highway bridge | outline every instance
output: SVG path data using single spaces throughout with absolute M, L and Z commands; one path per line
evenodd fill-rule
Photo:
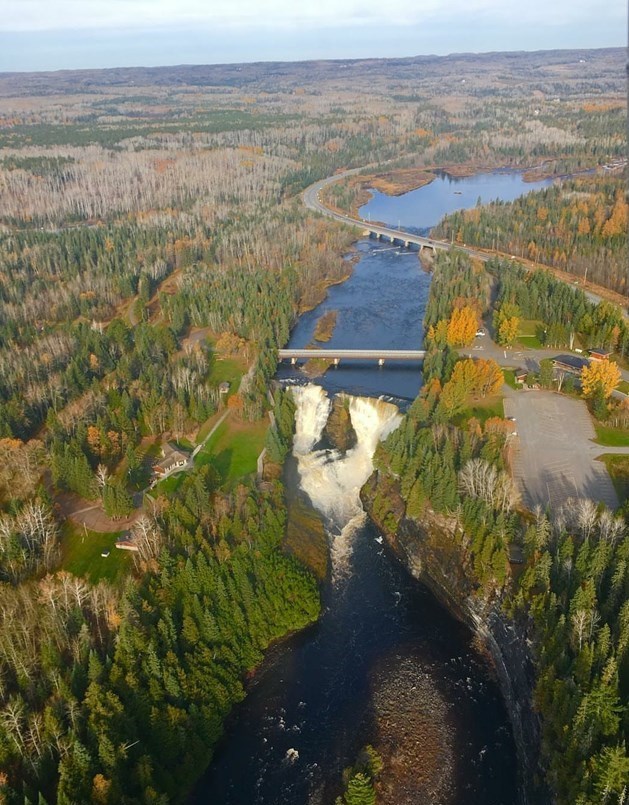
M 293 365 L 300 361 L 305 361 L 315 358 L 327 359 L 337 365 L 343 360 L 377 361 L 382 366 L 387 361 L 411 361 L 422 362 L 425 356 L 425 350 L 398 350 L 376 349 L 341 349 L 328 348 L 324 349 L 279 349 L 279 360 L 290 360 Z
M 340 213 L 327 207 L 320 199 L 320 193 L 324 188 L 349 176 L 359 173 L 367 168 L 377 167 L 373 165 L 348 170 L 319 181 L 307 188 L 303 193 L 303 201 L 306 207 L 344 223 L 362 228 L 365 233 L 380 239 L 387 239 L 394 243 L 398 243 L 408 247 L 412 244 L 419 246 L 420 250 L 427 249 L 437 251 L 456 249 L 465 253 L 472 258 L 485 262 L 489 260 L 494 254 L 458 244 L 419 236 L 404 230 L 371 223 L 362 219 L 358 219 Z M 602 297 L 588 289 L 583 288 L 586 297 L 595 304 L 602 302 Z M 629 320 L 629 315 L 626 305 L 620 305 L 619 308 L 624 318 Z M 521 268 L 529 272 L 532 268 L 524 262 L 518 261 Z M 505 255 L 495 254 L 504 259 Z
M 408 248 L 412 245 L 433 251 L 440 250 L 450 250 L 454 245 L 447 241 L 442 241 L 408 232 L 404 230 L 377 224 L 373 224 L 363 219 L 357 219 L 340 213 L 325 206 L 320 198 L 321 191 L 329 185 L 357 172 L 360 169 L 353 169 L 333 176 L 315 183 L 305 190 L 303 194 L 303 200 L 306 207 L 347 224 L 361 227 L 365 233 L 380 239 L 386 239 L 393 243 L 398 243 Z M 482 260 L 490 259 L 488 255 L 455 243 L 454 247 L 472 256 Z

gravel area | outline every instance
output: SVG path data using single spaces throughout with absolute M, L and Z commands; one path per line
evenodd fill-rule
M 536 390 L 514 392 L 510 389 L 505 397 L 505 416 L 515 417 L 513 442 L 514 450 L 513 472 L 526 506 L 531 507 L 535 505 L 558 507 L 571 497 L 584 497 L 603 502 L 614 509 L 618 503 L 614 487 L 604 464 L 595 459 L 603 453 L 617 451 L 593 443 L 596 434 L 584 401 L 569 398 L 550 391 Z

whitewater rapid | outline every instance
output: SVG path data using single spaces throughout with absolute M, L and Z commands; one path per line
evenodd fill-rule
M 323 388 L 313 384 L 292 387 L 296 408 L 295 420 L 296 424 L 293 453 L 297 461 L 301 489 L 307 494 L 315 508 L 323 515 L 331 542 L 332 572 L 338 574 L 346 565 L 351 552 L 352 537 L 365 518 L 359 495 L 361 488 L 373 471 L 373 458 L 378 442 L 385 439 L 401 423 L 402 417 L 396 405 L 377 399 L 342 395 L 347 400 L 352 425 L 356 434 L 356 445 L 344 454 L 337 450 L 315 449 L 322 436 L 333 403 Z

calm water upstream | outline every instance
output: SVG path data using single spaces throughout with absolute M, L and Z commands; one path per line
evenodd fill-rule
M 370 453 L 378 436 L 394 427 L 395 410 L 372 399 L 380 397 L 403 404 L 415 396 L 422 380 L 419 365 L 341 365 L 315 381 L 324 391 L 312 387 L 299 391 L 299 447 L 286 469 L 289 494 L 304 495 L 307 488 L 312 502 L 325 517 L 331 547 L 332 571 L 322 590 L 323 614 L 317 625 L 272 650 L 248 687 L 247 699 L 236 709 L 213 761 L 189 801 L 225 805 L 333 803 L 340 790 L 343 769 L 352 764 L 363 745 L 373 743 L 385 759 L 381 805 L 510 805 L 517 802 L 516 755 L 506 711 L 488 665 L 472 646 L 472 634 L 446 612 L 390 555 L 375 527 L 361 514 L 357 493 L 370 468 Z M 421 348 L 423 315 L 431 281 L 415 254 L 373 240 L 358 241 L 359 260 L 349 281 L 330 289 L 328 297 L 316 310 L 302 316 L 291 337 L 290 347 L 302 347 L 311 342 L 317 319 L 327 310 L 338 310 L 337 325 L 329 345 L 350 348 Z M 478 197 L 511 199 L 534 188 L 515 174 L 498 173 L 454 181 L 443 176 L 421 189 L 394 199 L 375 195 L 361 215 L 425 232 L 446 212 L 475 204 Z M 318 439 L 331 397 L 342 390 L 353 395 L 350 415 L 360 443 L 345 456 L 318 448 Z M 288 384 L 306 382 L 298 370 L 283 365 L 277 377 Z

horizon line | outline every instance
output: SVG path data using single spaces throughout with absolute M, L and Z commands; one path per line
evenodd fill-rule
M 629 50 L 625 43 L 618 45 L 587 47 L 566 47 L 512 50 L 466 51 L 454 51 L 446 54 L 428 53 L 418 53 L 405 56 L 328 57 L 301 59 L 258 59 L 250 61 L 192 62 L 181 62 L 170 64 L 151 65 L 145 64 L 108 66 L 104 67 L 68 67 L 53 69 L 0 70 L 0 77 L 35 74 L 56 74 L 78 72 L 100 72 L 122 70 L 153 70 L 202 67 L 228 67 L 279 64 L 296 64 L 376 61 L 409 61 L 415 59 L 444 59 L 467 56 L 488 56 L 508 54 L 538 54 L 560 52 L 589 52 L 611 50 Z

